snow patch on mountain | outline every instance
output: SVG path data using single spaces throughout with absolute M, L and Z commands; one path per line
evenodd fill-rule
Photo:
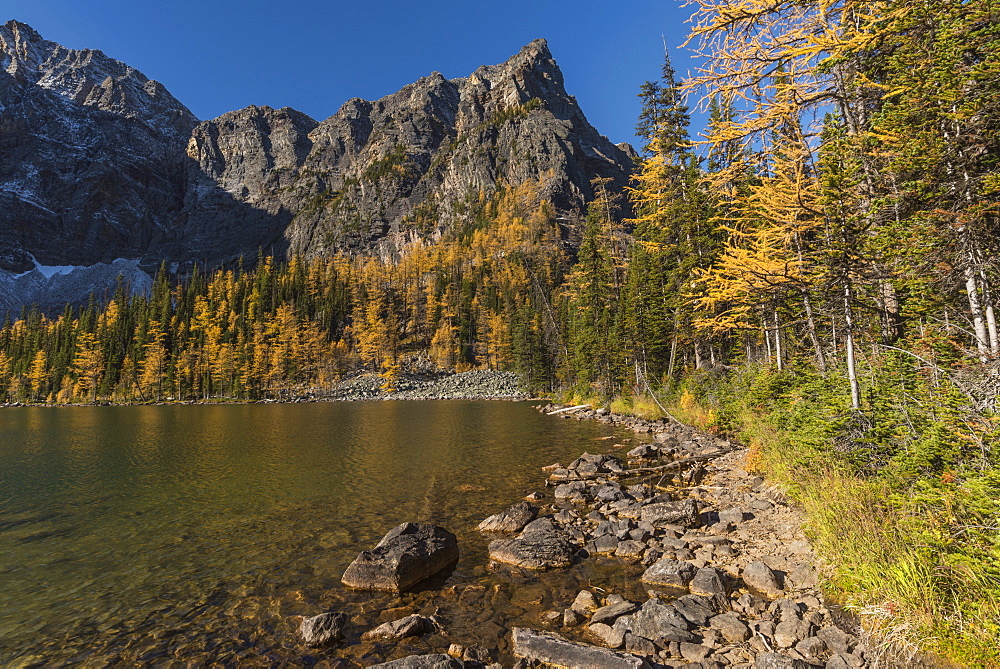
M 35 269 L 19 274 L 0 270 L 0 319 L 5 313 L 15 318 L 20 312 L 22 305 L 35 305 L 41 310 L 51 314 L 62 310 L 66 304 L 76 305 L 85 303 L 93 293 L 102 302 L 110 299 L 120 279 L 125 282 L 131 294 L 148 294 L 152 286 L 152 277 L 140 268 L 138 259 L 117 259 L 110 263 L 99 263 L 89 266 L 60 266 L 42 265 L 35 260 Z

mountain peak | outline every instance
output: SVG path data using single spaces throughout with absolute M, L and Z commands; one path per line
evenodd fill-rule
M 179 135 L 186 135 L 197 121 L 193 114 L 161 85 L 149 79 L 139 71 L 94 49 L 69 49 L 45 39 L 29 25 L 11 19 L 0 27 L 0 66 L 22 86 L 34 86 L 54 92 L 73 103 L 155 123 L 164 130 L 172 130 Z
M 12 19 L 6 22 L 3 27 L 29 41 L 41 41 L 42 39 L 41 35 L 29 25 Z
M 547 40 L 543 38 L 537 38 L 532 41 L 523 47 L 518 55 L 522 55 L 535 58 L 544 58 L 551 59 L 552 55 L 548 46 Z

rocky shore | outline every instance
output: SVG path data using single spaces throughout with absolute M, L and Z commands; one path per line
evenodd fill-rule
M 451 399 L 476 400 L 489 399 L 525 399 L 529 396 L 522 390 L 519 378 L 515 373 L 490 370 L 476 370 L 460 373 L 401 374 L 389 384 L 381 375 L 368 372 L 357 374 L 343 380 L 330 390 L 316 394 L 316 399 L 344 401 L 379 400 L 428 400 Z
M 664 421 L 648 421 L 596 411 L 548 405 L 539 410 L 566 418 L 595 419 L 625 427 L 644 437 L 627 444 L 609 444 L 606 453 L 584 453 L 572 462 L 546 467 L 545 487 L 483 521 L 479 528 L 489 545 L 490 563 L 481 585 L 431 586 L 413 594 L 372 600 L 369 611 L 379 611 L 378 619 L 355 615 L 353 643 L 346 618 L 335 618 L 341 628 L 326 641 L 335 647 L 317 656 L 343 666 L 416 667 L 489 667 L 516 666 L 715 668 L 732 667 L 763 669 L 823 667 L 833 669 L 887 665 L 866 643 L 856 624 L 827 603 L 818 587 L 821 572 L 794 509 L 762 479 L 744 470 L 745 449 L 717 437 Z M 303 619 L 302 638 L 316 646 L 314 628 L 321 629 L 337 611 Z M 596 573 L 618 567 L 613 587 L 594 583 Z M 403 530 L 396 528 L 379 546 Z M 370 550 L 358 558 L 371 562 Z
M 371 372 L 357 372 L 340 381 L 331 388 L 292 392 L 279 398 L 248 401 L 222 397 L 213 397 L 207 400 L 187 400 L 181 401 L 120 403 L 135 405 L 163 404 L 290 403 L 328 401 L 430 400 L 526 400 L 530 396 L 522 390 L 519 378 L 515 373 L 490 370 L 474 370 L 458 373 L 437 371 L 418 373 L 403 373 L 390 382 L 378 374 Z M 13 402 L 0 404 L 0 408 L 54 405 Z M 93 406 L 81 404 L 57 405 L 60 406 Z M 113 403 L 101 401 L 96 404 L 109 405 Z

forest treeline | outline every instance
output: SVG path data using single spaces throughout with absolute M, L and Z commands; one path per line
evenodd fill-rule
M 695 0 L 690 41 L 704 65 L 682 82 L 666 59 L 660 79 L 643 84 L 638 132 L 645 142 L 632 185 L 620 195 L 601 182 L 584 220 L 567 222 L 541 197 L 542 183 L 513 184 L 477 201 L 466 221 L 435 241 L 415 242 L 393 258 L 257 259 L 251 267 L 198 272 L 175 284 L 161 271 L 149 295 L 130 295 L 125 285 L 110 299 L 52 317 L 31 311 L 0 329 L 0 400 L 46 402 L 282 397 L 328 386 L 353 369 L 368 368 L 391 380 L 417 358 L 447 369 L 495 368 L 518 371 L 528 387 L 637 407 L 647 399 L 697 411 L 706 426 L 743 434 L 816 517 L 815 539 L 841 561 L 836 582 L 846 592 L 863 592 L 889 624 L 904 611 L 933 646 L 975 663 L 994 663 L 1000 626 L 1000 478 L 995 411 L 1000 381 L 1000 336 L 997 324 L 1000 235 L 1000 12 L 990 0 L 856 1 Z M 691 136 L 689 106 L 699 100 L 709 111 L 704 135 Z

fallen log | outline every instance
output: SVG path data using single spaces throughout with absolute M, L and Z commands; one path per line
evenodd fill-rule
M 564 408 L 549 412 L 545 415 L 551 415 L 578 410 L 591 407 L 591 404 L 582 404 L 578 405 Z

